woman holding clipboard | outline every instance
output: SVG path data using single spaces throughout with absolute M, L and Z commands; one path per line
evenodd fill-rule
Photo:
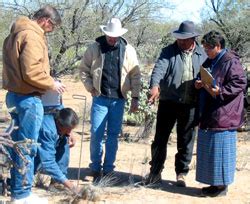
M 213 197 L 227 195 L 228 185 L 233 183 L 236 164 L 236 146 L 237 128 L 241 126 L 243 122 L 244 93 L 247 82 L 242 66 L 236 53 L 225 49 L 225 39 L 218 31 L 212 31 L 203 36 L 202 43 L 208 58 L 204 63 L 201 72 L 205 72 L 207 71 L 211 73 L 212 79 L 212 83 L 206 83 L 210 80 L 205 80 L 201 73 L 201 80 L 196 80 L 195 85 L 196 89 L 200 89 L 202 96 L 200 99 L 201 109 L 201 116 L 199 126 L 197 145 L 197 157 L 196 180 L 211 186 L 201 188 L 201 195 Z

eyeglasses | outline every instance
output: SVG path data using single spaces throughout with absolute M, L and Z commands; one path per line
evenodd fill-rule
M 207 45 L 203 45 L 204 50 L 206 51 L 210 51 L 214 49 L 216 47 L 214 47 Z
M 57 27 L 57 23 L 50 18 L 48 18 L 49 23 L 51 24 L 53 28 Z

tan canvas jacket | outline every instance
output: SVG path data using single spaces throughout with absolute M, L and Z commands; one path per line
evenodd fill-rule
M 80 76 L 83 83 L 88 92 L 91 92 L 94 88 L 98 93 L 99 96 L 101 93 L 101 84 L 102 72 L 105 54 L 101 53 L 99 42 L 95 42 L 88 47 L 83 57 L 79 68 L 80 70 Z M 131 91 L 131 97 L 139 97 L 140 87 L 140 82 L 141 74 L 139 69 L 139 65 L 135 49 L 131 45 L 127 44 L 126 46 L 124 59 L 123 64 L 121 71 L 121 93 L 126 100 L 128 91 Z
M 49 89 L 53 89 L 54 85 L 54 79 L 50 75 L 50 70 L 48 54 L 48 49 L 46 39 L 43 31 L 40 27 L 36 22 L 31 20 L 26 17 L 21 17 L 12 25 L 11 31 L 9 35 L 5 40 L 3 46 L 3 88 L 7 90 L 22 94 L 31 94 L 35 92 L 42 93 Z

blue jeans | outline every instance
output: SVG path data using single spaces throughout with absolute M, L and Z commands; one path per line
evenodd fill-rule
M 40 127 L 41 127 L 43 116 L 43 108 L 41 100 L 37 97 L 28 95 L 24 95 L 11 92 L 8 92 L 6 96 L 6 104 L 9 109 L 15 107 L 15 111 L 11 112 L 11 116 L 14 121 L 16 126 L 18 126 L 18 129 L 14 131 L 11 136 L 14 141 L 20 141 L 26 139 L 26 138 L 31 139 L 37 142 Z M 34 157 L 36 154 L 37 147 L 32 145 L 31 149 L 31 153 L 29 155 L 26 151 L 22 151 L 29 162 L 27 168 L 27 172 L 22 176 L 15 167 L 11 169 L 11 197 L 15 199 L 19 199 L 27 197 L 30 194 L 33 181 L 34 173 Z M 23 164 L 22 160 L 19 157 L 13 150 L 11 154 L 13 160 L 18 166 L 22 166 Z
M 91 131 L 90 154 L 91 160 L 90 167 L 92 171 L 100 172 L 103 167 L 103 172 L 106 173 L 111 172 L 115 168 L 114 163 L 116 158 L 116 154 L 118 147 L 118 137 L 121 131 L 123 116 L 124 111 L 125 99 L 119 99 L 109 98 L 102 96 L 97 97 L 93 97 L 91 112 Z M 105 146 L 105 153 L 104 162 L 102 168 L 102 162 L 103 148 L 102 146 L 104 137 L 105 127 L 107 130 L 107 136 Z
M 67 173 L 69 164 L 70 150 L 68 142 L 68 138 L 64 136 L 65 137 L 61 137 L 63 138 L 58 139 L 56 149 L 56 161 L 60 169 L 65 176 L 67 176 Z
M 64 136 L 59 136 L 57 130 L 56 125 L 53 114 L 45 114 L 43 120 L 42 126 L 40 130 L 38 141 L 41 145 L 38 149 L 38 153 L 35 159 L 35 171 L 40 170 L 58 182 L 63 182 L 68 179 L 66 178 L 69 162 L 69 157 L 70 153 L 69 149 L 68 138 Z

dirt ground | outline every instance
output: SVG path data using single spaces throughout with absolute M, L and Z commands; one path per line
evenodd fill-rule
M 213 198 L 203 198 L 198 195 L 201 187 L 206 186 L 195 181 L 195 168 L 196 164 L 195 160 L 196 156 L 194 151 L 193 161 L 190 166 L 191 170 L 187 177 L 187 188 L 175 187 L 174 157 L 176 152 L 175 132 L 172 140 L 168 145 L 168 155 L 162 175 L 163 183 L 160 187 L 156 188 L 144 187 L 139 187 L 135 184 L 140 181 L 145 175 L 149 173 L 150 147 L 153 137 L 151 137 L 147 140 L 136 143 L 128 142 L 120 140 L 116 163 L 116 180 L 109 179 L 108 181 L 104 181 L 99 185 L 93 187 L 91 183 L 92 179 L 89 175 L 88 165 L 89 163 L 89 137 L 90 139 L 89 129 L 90 125 L 87 121 L 84 126 L 84 132 L 82 144 L 81 177 L 79 185 L 85 188 L 90 188 L 89 192 L 95 192 L 99 197 L 98 201 L 94 202 L 89 199 L 85 200 L 81 199 L 78 203 L 133 204 L 174 203 L 189 203 L 194 204 L 199 203 L 208 204 L 212 203 L 217 204 L 221 203 L 225 204 L 232 203 L 250 203 L 250 133 L 245 132 L 239 133 L 238 139 L 237 162 L 237 168 L 235 176 L 235 182 L 229 186 L 229 191 L 227 197 Z M 83 112 L 83 101 L 71 98 L 73 94 L 87 95 L 87 108 L 86 115 L 89 119 L 89 109 L 91 102 L 91 97 L 86 92 L 82 84 L 74 79 L 66 76 L 62 81 L 67 85 L 67 91 L 63 96 L 63 101 L 66 107 L 72 107 L 82 118 Z M 74 132 L 77 139 L 77 143 L 75 147 L 71 149 L 70 165 L 69 172 L 69 177 L 72 181 L 77 182 L 78 171 L 80 154 L 82 126 L 80 124 Z M 50 204 L 63 203 L 70 203 L 69 199 L 73 199 L 65 193 L 54 193 L 43 189 L 33 188 L 37 194 L 48 198 Z M 4 100 L 5 91 L 0 90 L 0 102 Z M 0 197 L 0 204 L 10 199 L 7 197 Z M 131 132 L 136 131 L 136 127 L 130 127 L 125 130 Z

